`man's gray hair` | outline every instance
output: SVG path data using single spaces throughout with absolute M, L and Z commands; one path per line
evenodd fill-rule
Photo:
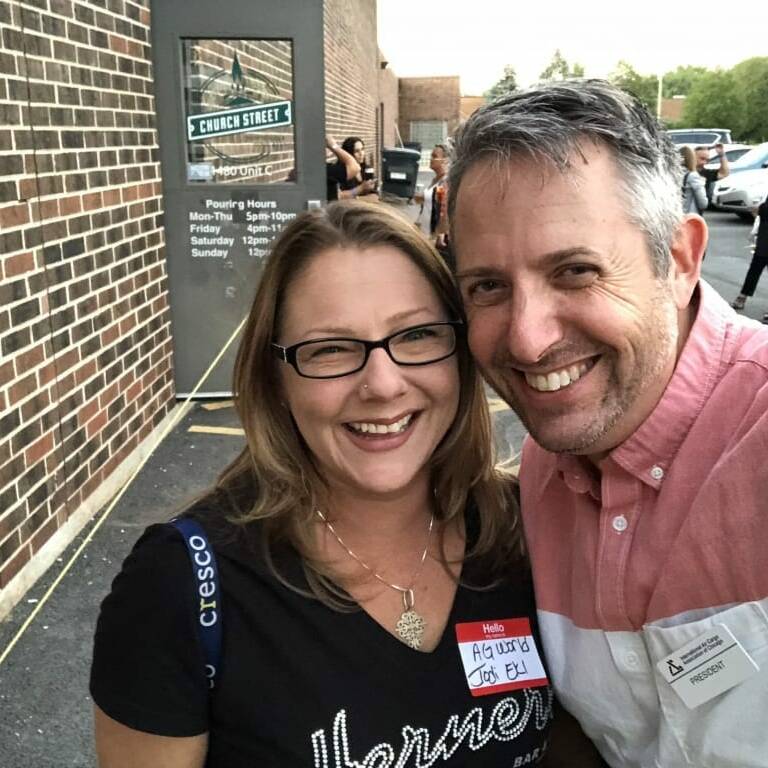
M 637 99 L 604 80 L 587 79 L 562 81 L 538 86 L 502 97 L 474 113 L 456 134 L 449 176 L 449 220 L 453 223 L 458 192 L 464 175 L 478 161 L 490 161 L 499 172 L 511 160 L 523 157 L 548 161 L 561 172 L 569 171 L 574 153 L 581 154 L 579 145 L 586 139 L 610 147 L 617 165 L 620 189 L 615 190 L 623 199 L 628 217 L 646 236 L 652 256 L 655 274 L 662 277 L 667 275 L 670 263 L 670 246 L 682 217 L 681 182 L 683 173 L 679 154 L 659 123 Z

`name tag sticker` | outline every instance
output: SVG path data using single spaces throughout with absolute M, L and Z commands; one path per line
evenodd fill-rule
M 548 680 L 532 635 L 529 619 L 525 618 L 483 621 L 456 624 L 456 632 L 459 650 L 467 683 L 472 696 L 480 696 L 532 687 L 548 685 Z
M 759 668 L 725 624 L 716 624 L 709 630 L 657 663 L 658 670 L 689 709 L 693 709 L 737 685 L 758 672 Z

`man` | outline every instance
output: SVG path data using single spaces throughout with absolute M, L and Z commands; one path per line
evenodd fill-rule
M 417 222 L 421 230 L 435 245 L 438 251 L 452 270 L 454 266 L 452 251 L 448 239 L 447 212 L 446 208 L 447 176 L 450 160 L 450 155 L 447 146 L 443 144 L 436 144 L 431 152 L 430 161 L 430 168 L 435 174 L 431 183 L 423 193 L 415 197 L 416 201 L 422 205 Z
M 427 236 L 434 239 L 438 233 L 437 231 L 441 213 L 440 194 L 436 194 L 438 189 L 445 189 L 446 177 L 449 165 L 449 156 L 446 146 L 442 144 L 436 144 L 431 152 L 429 168 L 434 172 L 434 177 L 424 192 L 415 196 L 416 202 L 422 204 L 418 220 L 421 231 Z
M 519 415 L 532 436 L 524 444 L 521 471 L 522 508 L 536 585 L 540 622 L 551 678 L 560 697 L 613 768 L 730 768 L 768 765 L 768 552 L 765 517 L 768 510 L 768 328 L 738 316 L 698 275 L 708 232 L 699 215 L 682 216 L 679 155 L 644 106 L 601 80 L 553 83 L 510 96 L 473 114 L 457 138 L 449 179 L 449 215 L 457 258 L 457 277 L 467 309 L 470 346 L 487 380 Z
M 704 166 L 710 162 L 710 149 L 705 146 L 699 146 L 694 150 L 696 161 L 696 167 L 697 171 L 705 180 L 707 198 L 711 200 L 715 181 L 729 176 L 730 170 L 723 143 L 717 143 L 715 146 L 716 153 L 719 159 L 719 167 L 716 169 L 708 169 Z

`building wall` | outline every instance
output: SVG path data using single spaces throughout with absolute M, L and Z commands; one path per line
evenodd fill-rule
M 661 108 L 661 118 L 669 122 L 680 122 L 683 118 L 683 114 L 686 102 L 685 97 L 679 98 L 666 98 L 662 99 Z
M 383 114 L 382 131 L 382 141 L 384 147 L 397 147 L 397 134 L 399 110 L 399 91 L 398 78 L 391 68 L 387 67 L 384 57 L 380 55 L 380 59 L 386 67 L 379 69 L 379 98 Z
M 162 219 L 161 184 L 151 63 L 149 0 L 21 0 L 0 0 L 0 598 L 0 605 L 10 606 L 76 530 L 108 484 L 126 471 L 125 459 L 167 414 L 174 402 L 171 337 Z M 340 139 L 359 134 L 374 153 L 382 140 L 393 144 L 398 92 L 395 74 L 383 69 L 376 39 L 376 0 L 325 0 L 327 130 Z M 385 124 L 380 125 L 379 106 L 384 102 Z
M 465 121 L 476 111 L 486 104 L 486 98 L 482 96 L 462 96 L 460 100 L 460 118 L 461 122 Z
M 378 164 L 378 150 L 380 139 L 377 115 L 379 103 L 379 56 L 377 38 L 376 5 L 375 0 L 325 0 L 324 12 L 326 131 L 340 143 L 348 136 L 358 136 L 363 140 L 367 153 L 374 153 L 374 162 Z
M 97 6 L 83 0 L 7 0 L 0 2 L 0 418 L 0 588 L 6 588 L 37 552 L 166 414 L 172 403 L 171 349 L 150 49 L 148 0 L 107 0 Z
M 454 133 L 460 121 L 461 98 L 459 76 L 448 77 L 427 77 L 399 78 L 399 128 L 404 141 L 409 141 L 410 121 L 446 121 L 449 135 Z

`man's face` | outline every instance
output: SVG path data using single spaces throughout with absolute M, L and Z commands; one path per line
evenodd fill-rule
M 697 170 L 701 170 L 709 160 L 709 151 L 706 149 L 699 149 L 695 151 L 695 153 Z
M 583 145 L 584 163 L 578 154 L 572 158 L 573 170 L 564 175 L 541 162 L 515 159 L 500 174 L 485 162 L 470 168 L 460 185 L 454 222 L 459 282 L 468 315 L 470 346 L 488 382 L 513 407 L 537 442 L 548 450 L 598 456 L 615 447 L 631 435 L 655 407 L 674 369 L 678 334 L 677 308 L 669 280 L 655 277 L 645 236 L 627 218 L 617 192 L 620 180 L 608 149 Z
M 430 158 L 430 169 L 437 174 L 443 173 L 444 169 L 445 157 L 442 148 L 436 147 L 432 150 Z

